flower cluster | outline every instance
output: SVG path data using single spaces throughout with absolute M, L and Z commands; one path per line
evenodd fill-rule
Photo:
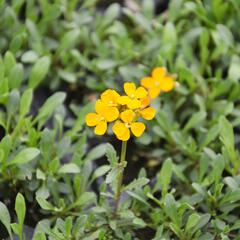
M 126 141 L 130 138 L 131 134 L 139 138 L 144 132 L 146 127 L 144 123 L 139 121 L 140 119 L 151 120 L 155 117 L 156 111 L 154 108 L 150 106 L 151 100 L 157 97 L 162 92 L 169 92 L 174 88 L 176 84 L 173 77 L 167 73 L 166 67 L 157 67 L 152 72 L 151 76 L 143 78 L 141 81 L 141 87 L 136 87 L 135 83 L 128 82 L 124 84 L 124 89 L 125 95 L 122 96 L 114 90 L 110 89 L 104 91 L 96 102 L 95 107 L 95 113 L 89 113 L 86 117 L 86 124 L 91 127 L 95 127 L 94 130 L 95 134 L 102 135 L 106 133 L 108 123 L 114 122 L 112 128 L 113 132 L 119 140 Z

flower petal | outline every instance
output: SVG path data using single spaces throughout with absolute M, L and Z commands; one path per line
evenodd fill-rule
M 106 110 L 107 105 L 102 102 L 101 100 L 97 100 L 95 104 L 95 110 L 98 114 L 103 115 Z
M 128 82 L 124 84 L 124 90 L 126 94 L 130 97 L 135 94 L 136 88 L 135 84 L 133 83 Z
M 118 103 L 122 105 L 124 105 L 128 104 L 131 100 L 128 96 L 120 96 L 118 99 Z
M 107 122 L 105 121 L 100 121 L 97 125 L 94 130 L 94 133 L 97 135 L 104 135 L 105 131 L 106 133 L 107 127 Z
M 131 130 L 132 132 L 136 137 L 140 137 L 143 133 L 145 129 L 146 128 L 144 124 L 140 122 L 135 122 L 131 124 Z
M 129 130 L 124 123 L 120 122 L 116 122 L 113 126 L 112 128 L 114 133 L 120 141 L 121 140 L 122 140 L 123 137 L 125 139 L 127 134 L 129 133 L 130 136 Z
M 127 110 L 123 111 L 120 115 L 120 119 L 121 118 L 123 122 L 127 123 L 131 123 L 133 120 L 135 116 L 135 113 L 131 110 Z
M 151 77 L 146 77 L 142 79 L 141 80 L 141 85 L 146 88 L 150 88 L 154 87 L 154 79 Z
M 101 94 L 101 99 L 103 103 L 109 106 L 116 106 L 117 104 L 118 99 L 120 96 L 115 90 L 109 89 L 105 91 Z
M 148 93 L 146 89 L 142 87 L 138 87 L 136 90 L 135 95 L 136 98 L 142 98 L 146 97 Z
M 100 120 L 101 116 L 97 115 L 99 114 L 93 113 L 88 113 L 86 116 L 85 120 L 87 125 L 88 126 L 93 127 L 91 126 L 96 126 Z
M 141 108 L 144 108 L 150 105 L 150 99 L 147 95 L 147 97 L 140 99 L 141 103 Z
M 152 77 L 155 79 L 159 79 L 163 78 L 166 74 L 167 72 L 166 68 L 162 67 L 157 67 L 153 69 L 152 73 Z
M 127 104 L 128 108 L 132 109 L 136 109 L 140 107 L 141 105 L 141 101 L 136 99 L 132 99 L 134 100 L 129 100 L 131 101 Z
M 165 77 L 161 80 L 160 85 L 161 90 L 165 91 L 163 92 L 168 92 L 172 90 L 173 89 L 175 85 L 174 80 L 172 77 L 168 76 L 169 77 Z
M 143 118 L 147 120 L 151 120 L 155 117 L 156 111 L 153 107 L 148 107 L 148 108 L 141 110 L 140 113 Z
M 159 87 L 153 87 L 155 88 L 151 88 L 149 91 L 149 95 L 152 99 L 158 97 L 161 91 L 161 88 Z
M 126 141 L 129 140 L 130 136 L 130 130 L 127 128 L 124 134 L 118 137 L 118 139 L 122 141 Z
M 117 108 L 115 107 L 110 107 L 106 108 L 106 109 L 104 113 L 104 117 L 107 122 L 111 122 L 116 120 L 118 118 L 119 114 L 119 112 Z

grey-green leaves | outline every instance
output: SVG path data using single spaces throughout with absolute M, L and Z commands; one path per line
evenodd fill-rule
M 26 148 L 21 151 L 14 157 L 13 158 L 8 164 L 9 165 L 20 165 L 25 164 L 33 160 L 39 155 L 40 151 L 38 149 L 34 148 Z
M 39 112 L 36 118 L 35 117 L 35 121 L 39 121 L 41 126 L 44 123 L 52 114 L 57 107 L 61 104 L 62 104 L 66 97 L 66 94 L 62 92 L 57 92 L 47 99 L 45 103 L 43 105 L 39 110 Z
M 14 232 L 17 233 L 20 239 L 20 240 L 24 239 L 23 236 L 23 226 L 25 218 L 26 212 L 26 205 L 25 200 L 22 194 L 20 193 L 18 193 L 16 198 L 15 205 L 15 209 L 17 216 L 18 220 L 18 224 L 13 225 Z
M 223 143 L 225 147 L 225 149 L 230 159 L 230 160 L 234 167 L 234 171 L 237 172 L 239 168 L 240 164 L 240 163 L 237 157 L 237 153 L 235 150 L 235 145 L 233 128 L 231 124 L 225 117 L 221 117 L 219 122 L 220 126 L 220 138 Z
M 45 56 L 41 58 L 37 60 L 37 61 L 34 65 L 31 71 L 29 78 L 29 87 L 32 88 L 36 88 L 45 77 L 47 75 L 50 65 L 50 58 L 47 56 Z
M 8 210 L 6 206 L 1 201 L 0 203 L 0 222 L 4 225 L 8 232 L 11 239 L 12 239 L 12 238 L 11 225 L 10 227 L 11 222 L 10 215 Z
M 32 103 L 33 93 L 32 89 L 27 89 L 23 94 L 20 101 L 20 116 L 22 116 L 22 117 L 26 115 L 30 110 L 31 104 Z
M 163 164 L 160 172 L 157 178 L 157 183 L 155 187 L 155 191 L 156 190 L 160 187 L 162 188 L 162 192 L 163 196 L 165 196 L 168 190 L 169 185 L 171 181 L 173 167 L 172 164 L 172 160 L 170 159 L 166 159 Z

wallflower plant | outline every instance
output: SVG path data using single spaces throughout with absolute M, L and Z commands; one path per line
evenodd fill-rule
M 112 124 L 112 130 L 118 140 L 122 140 L 122 148 L 119 166 L 123 166 L 125 162 L 127 147 L 127 142 L 132 135 L 140 138 L 146 129 L 146 126 L 143 120 L 152 120 L 156 114 L 156 109 L 150 106 L 152 99 L 156 98 L 163 92 L 168 92 L 174 89 L 176 83 L 173 76 L 167 73 L 167 69 L 163 67 L 157 67 L 153 69 L 150 77 L 146 77 L 141 80 L 141 86 L 136 87 L 135 83 L 129 82 L 124 83 L 124 90 L 125 94 L 121 95 L 112 89 L 105 90 L 95 104 L 95 113 L 88 113 L 86 116 L 86 124 L 90 127 L 95 127 L 93 132 L 97 135 L 104 135 L 108 129 L 108 124 Z M 117 213 L 118 205 L 121 193 L 123 176 L 123 171 L 121 171 L 117 180 L 117 188 L 115 196 L 115 214 Z

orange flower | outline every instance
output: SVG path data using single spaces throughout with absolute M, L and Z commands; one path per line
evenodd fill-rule
M 106 132 L 107 128 L 107 123 L 115 121 L 118 117 L 119 116 L 119 112 L 117 108 L 115 107 L 110 107 L 105 104 L 100 100 L 97 100 L 96 104 L 95 105 L 95 109 L 96 113 L 91 113 L 87 114 L 86 119 L 86 124 L 91 127 L 94 127 L 95 125 L 94 133 L 98 135 L 102 135 Z
M 160 93 L 161 91 L 166 92 L 168 92 L 172 90 L 175 86 L 175 82 L 172 76 L 168 75 L 167 76 L 167 72 L 166 68 L 162 67 L 158 67 L 154 69 L 153 69 L 151 77 L 146 77 L 141 80 L 141 85 L 146 88 L 147 88 L 149 92 L 149 96 L 152 98 L 156 98 Z
M 140 109 L 143 109 L 150 105 L 151 101 L 148 95 L 147 97 L 140 99 L 141 103 Z
M 144 124 L 140 122 L 135 122 L 134 119 L 136 116 L 136 114 L 132 111 L 134 110 L 124 110 L 120 115 L 122 122 L 119 121 L 114 124 L 113 127 L 113 131 L 119 140 L 126 141 L 130 138 L 130 130 L 136 137 L 140 137 L 143 133 L 145 129 L 146 128 Z
M 140 99 L 144 98 L 147 96 L 147 92 L 145 88 L 141 87 L 136 88 L 136 85 L 133 83 L 132 83 L 129 82 L 124 84 L 124 90 L 127 95 L 128 96 L 122 96 L 118 99 L 118 103 L 122 105 L 128 105 L 126 106 L 130 109 L 136 109 L 140 107 L 141 106 L 141 102 Z

